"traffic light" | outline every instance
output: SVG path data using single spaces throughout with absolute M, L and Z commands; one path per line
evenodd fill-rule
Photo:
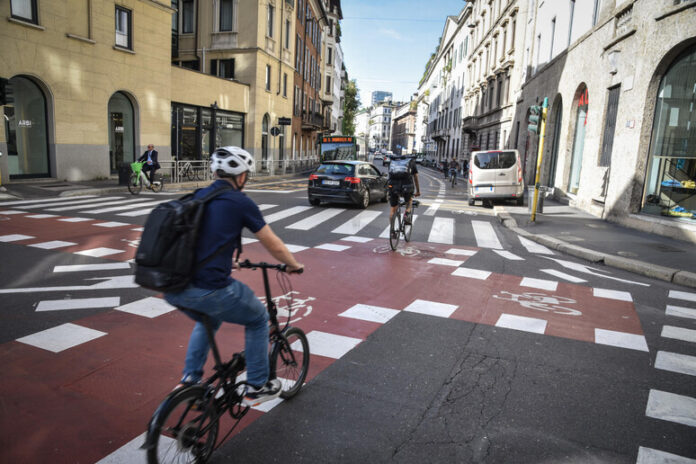
M 541 121 L 542 115 L 542 107 L 538 105 L 531 105 L 530 108 L 530 113 L 528 123 L 529 121 L 528 127 L 528 131 L 539 135 L 539 129 Z
M 0 106 L 7 104 L 8 102 L 7 90 L 9 85 L 8 83 L 8 79 L 4 78 L 0 78 Z

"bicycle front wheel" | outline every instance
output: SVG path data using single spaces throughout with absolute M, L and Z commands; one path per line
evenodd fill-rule
M 391 218 L 390 222 L 389 243 L 392 250 L 396 250 L 400 239 L 401 230 L 400 225 L 400 212 L 398 209 Z
M 155 437 L 148 436 L 146 444 L 150 444 L 147 451 L 148 464 L 182 463 L 206 462 L 214 449 L 219 428 L 219 419 L 215 403 L 207 399 L 205 389 L 199 386 L 180 389 L 179 393 L 169 398 L 160 408 L 164 408 L 157 419 L 158 423 L 148 432 Z
M 140 181 L 139 177 L 136 173 L 132 173 L 129 179 L 128 188 L 128 189 L 131 194 L 136 195 L 140 193 L 142 189 L 142 184 Z
M 308 371 L 310 359 L 309 344 L 305 333 L 300 329 L 296 327 L 290 327 L 283 332 L 283 338 L 276 346 L 273 352 L 276 376 L 281 381 L 282 389 L 280 396 L 284 399 L 289 399 L 296 395 L 301 388 L 306 378 Z

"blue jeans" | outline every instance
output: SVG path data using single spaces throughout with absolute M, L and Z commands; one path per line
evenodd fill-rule
M 269 361 L 268 356 L 269 336 L 268 313 L 265 306 L 248 286 L 236 280 L 226 287 L 214 290 L 205 289 L 189 286 L 181 292 L 165 294 L 165 300 L 172 305 L 191 309 L 202 312 L 210 316 L 213 330 L 217 331 L 223 321 L 245 325 L 245 351 L 247 370 L 247 383 L 256 386 L 262 386 L 268 381 L 269 371 Z M 185 360 L 183 375 L 194 381 L 201 379 L 209 348 L 205 327 L 202 323 L 197 321 L 191 334 Z M 195 315 L 187 313 L 191 318 L 195 319 Z

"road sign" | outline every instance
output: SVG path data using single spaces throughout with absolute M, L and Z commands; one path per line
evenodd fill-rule
M 289 118 L 283 117 L 279 117 L 278 120 L 278 125 L 284 126 L 289 125 L 291 125 L 291 119 Z
M 277 127 L 272 127 L 270 131 L 270 132 L 272 136 L 278 136 L 280 133 L 280 129 Z

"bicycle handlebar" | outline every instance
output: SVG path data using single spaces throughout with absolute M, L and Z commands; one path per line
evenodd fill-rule
M 259 268 L 264 269 L 273 269 L 277 270 L 281 272 L 289 272 L 286 264 L 272 264 L 264 262 L 256 263 L 252 263 L 247 259 L 238 263 L 239 267 L 240 268 L 255 269 Z M 305 270 L 303 268 L 296 271 L 290 272 L 300 274 Z

